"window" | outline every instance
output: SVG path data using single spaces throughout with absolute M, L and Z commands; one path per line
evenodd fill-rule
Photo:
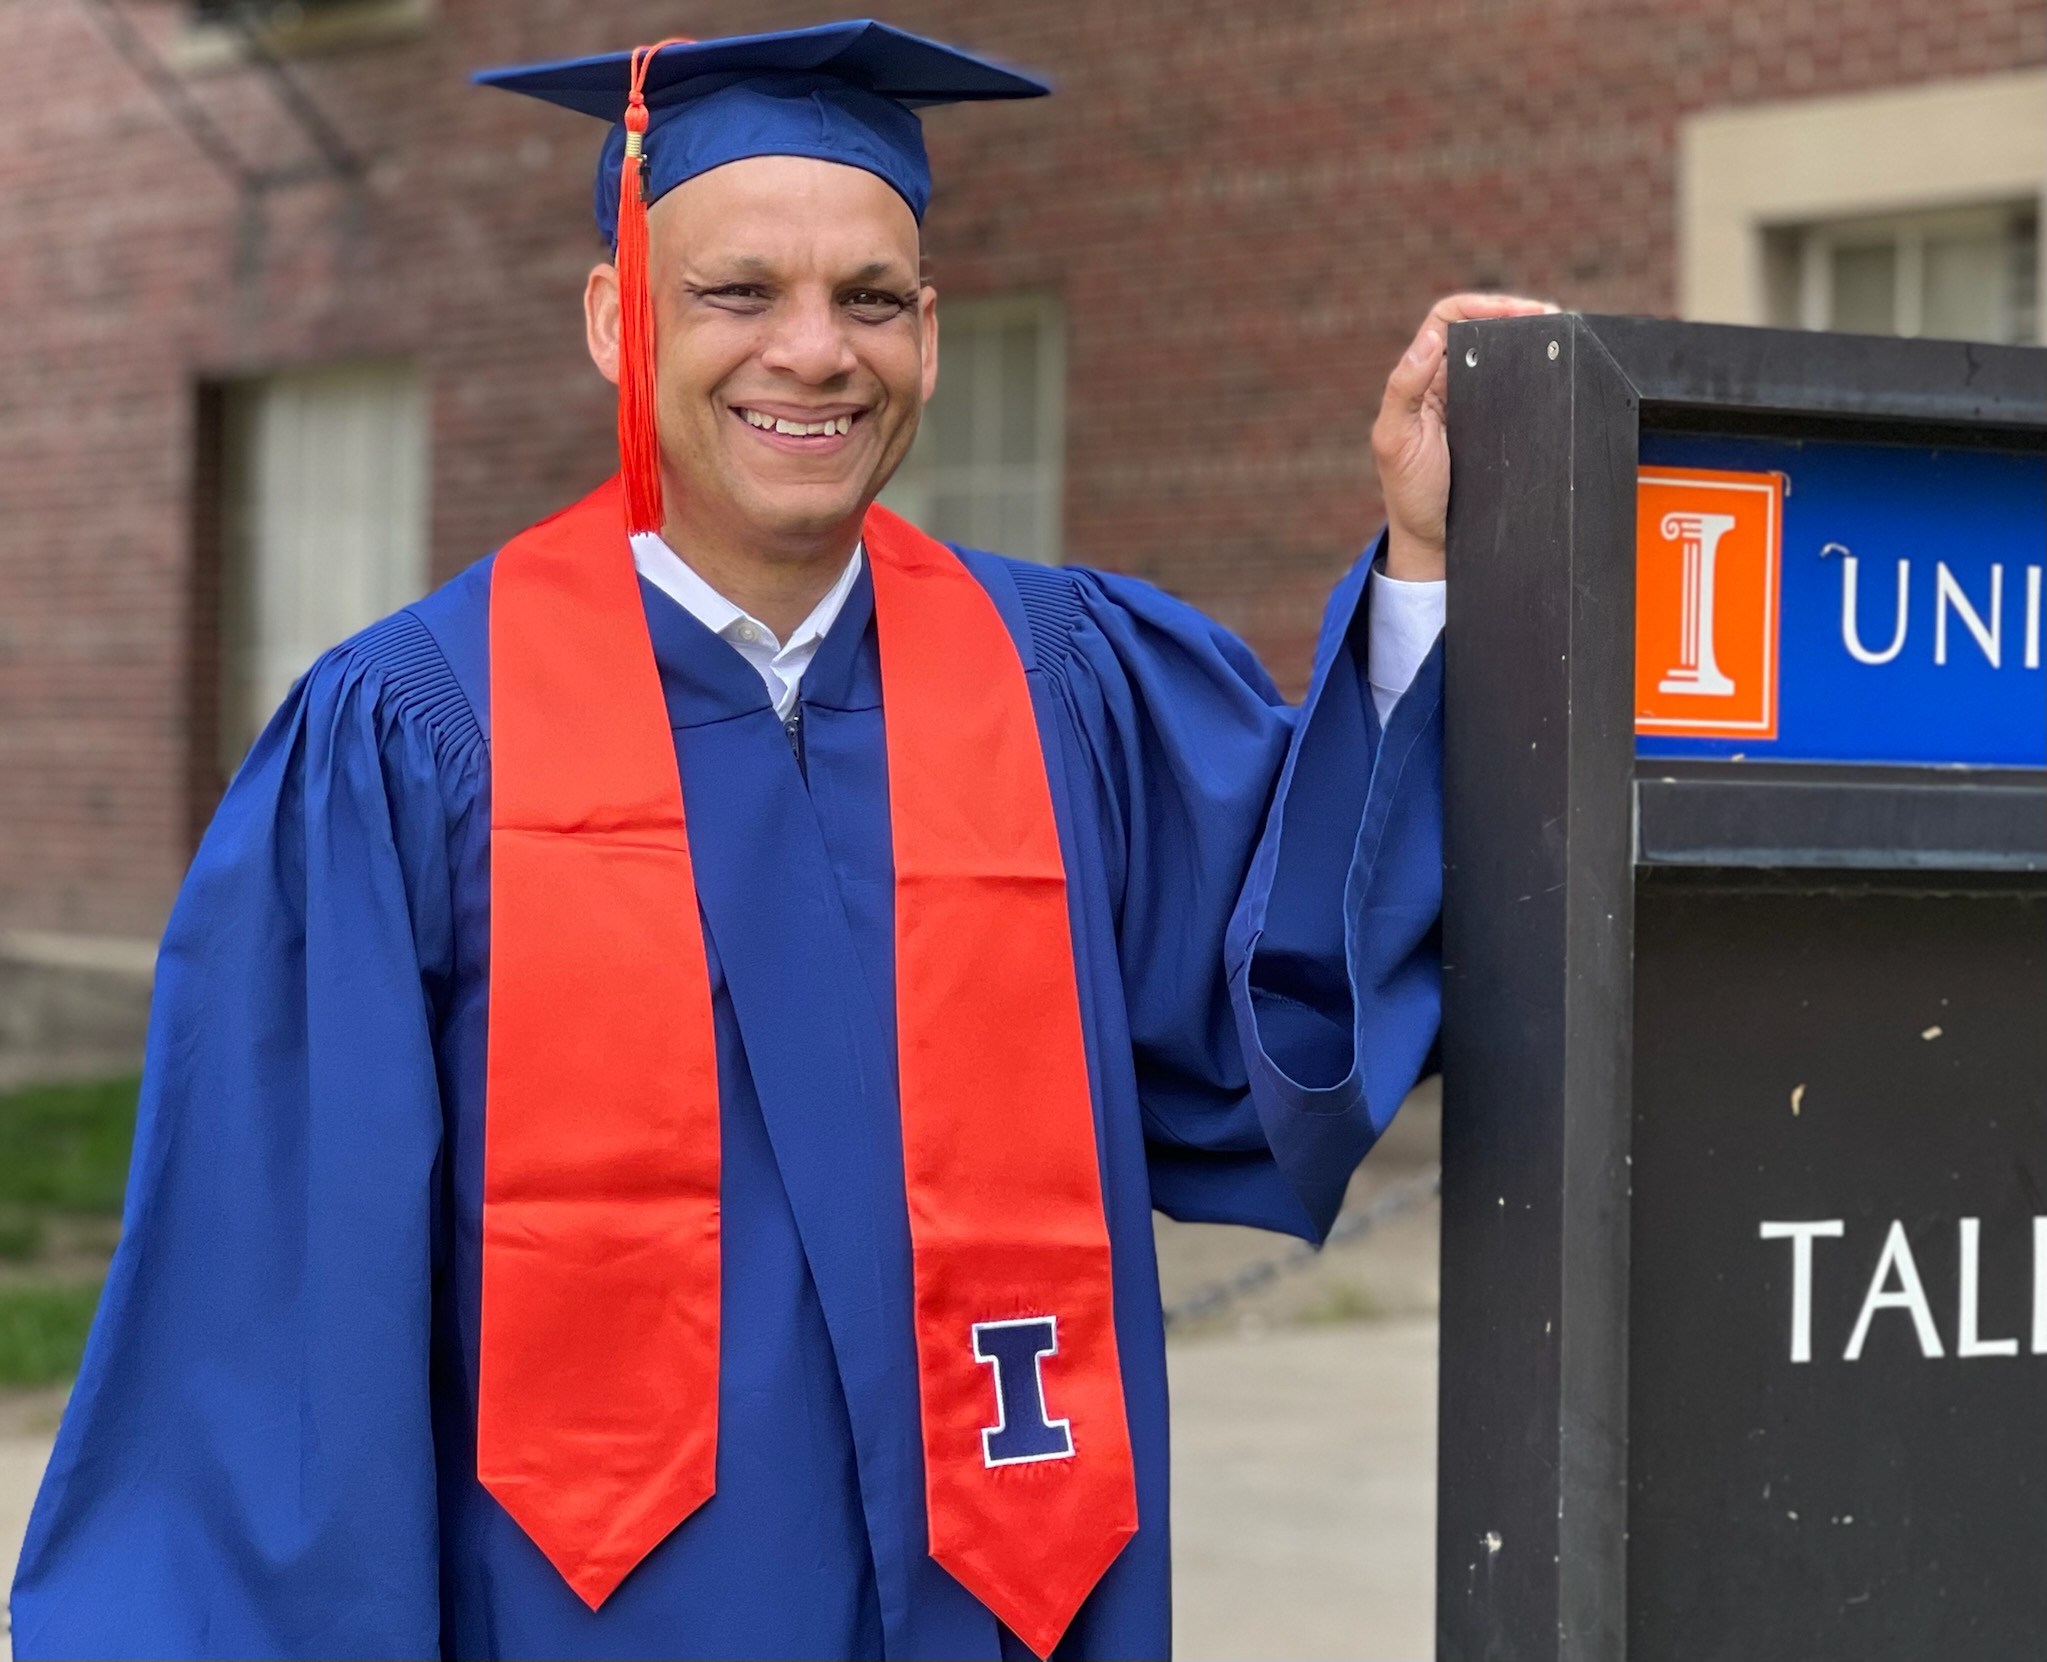
M 1825 326 L 2002 339 L 2041 339 L 2037 294 L 2042 209 L 2047 207 L 2047 70 L 2035 68 L 1847 94 L 1705 109 L 1680 119 L 1677 198 L 1679 304 L 1683 316 L 1704 321 L 1792 326 L 1824 318 Z
M 418 36 L 432 25 L 440 0 L 189 0 L 187 28 L 167 44 L 167 58 L 174 68 L 187 73 L 211 72 L 246 62 L 246 30 L 253 31 L 265 51 L 290 56 L 387 43 Z
M 1045 562 L 1061 558 L 1064 364 L 1062 323 L 1056 303 L 1044 297 L 942 303 L 939 388 L 926 408 L 914 447 L 883 496 L 883 502 L 937 538 Z
M 421 379 L 410 364 L 370 363 L 286 374 L 228 388 L 223 408 L 219 761 L 230 773 L 292 684 L 326 648 L 421 595 L 427 586 L 427 473 L 425 403 Z
M 255 22 L 274 27 L 295 24 L 308 12 L 334 13 L 363 5 L 363 0 L 193 0 L 192 9 L 197 18 L 206 21 L 222 21 L 245 15 Z
M 1809 328 L 2021 344 L 2038 341 L 2038 214 L 2027 205 L 1828 223 L 1776 234 L 1796 268 L 1796 315 L 1780 315 L 1772 321 Z M 1776 308 L 1789 313 L 1785 294 Z

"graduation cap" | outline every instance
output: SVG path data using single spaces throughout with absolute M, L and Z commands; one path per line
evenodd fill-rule
M 765 34 L 702 41 L 672 40 L 622 53 L 478 72 L 474 81 L 546 100 L 614 123 L 599 160 L 594 201 L 599 227 L 616 246 L 621 295 L 620 439 L 629 531 L 660 529 L 662 517 L 653 395 L 653 329 L 647 282 L 646 209 L 678 184 L 730 162 L 770 154 L 809 157 L 864 169 L 893 186 L 921 222 L 931 191 L 930 170 L 916 108 L 949 103 L 1034 97 L 1050 92 L 1046 83 L 971 54 L 869 19 Z

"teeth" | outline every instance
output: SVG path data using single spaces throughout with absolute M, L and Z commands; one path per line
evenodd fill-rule
M 788 436 L 828 436 L 848 433 L 853 418 L 850 414 L 811 423 L 797 422 L 783 418 L 773 417 L 742 406 L 740 412 L 748 424 L 758 429 Z

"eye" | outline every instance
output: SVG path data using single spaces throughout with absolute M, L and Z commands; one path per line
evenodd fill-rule
M 871 288 L 860 288 L 848 291 L 842 297 L 842 302 L 849 314 L 859 321 L 870 323 L 883 323 L 901 316 L 915 306 L 915 298 Z
M 763 285 L 747 283 L 733 283 L 703 287 L 692 286 L 690 292 L 694 297 L 720 309 L 745 315 L 757 314 L 767 309 L 772 297 Z

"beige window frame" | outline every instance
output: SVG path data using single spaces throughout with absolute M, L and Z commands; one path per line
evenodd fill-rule
M 2047 205 L 2047 71 L 2031 70 L 1868 93 L 1703 111 L 1682 121 L 1679 136 L 1678 269 L 1679 309 L 1687 319 L 1764 325 L 1802 304 L 1798 263 L 1782 258 L 1787 237 L 1834 222 L 1911 216 L 2021 202 Z

